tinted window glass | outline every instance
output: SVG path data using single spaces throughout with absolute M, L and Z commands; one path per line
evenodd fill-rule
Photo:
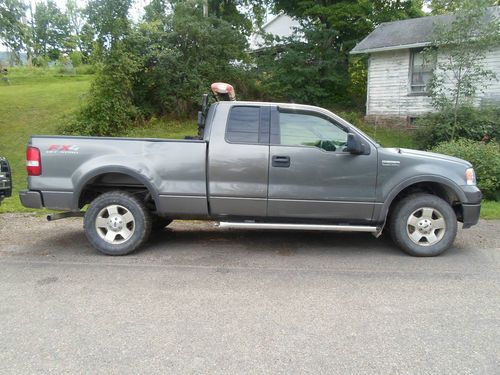
M 247 143 L 258 143 L 259 137 L 260 107 L 248 107 L 233 107 L 230 111 L 227 129 L 226 134 L 227 132 L 226 138 L 228 142 Z
M 280 133 L 280 145 L 287 145 L 311 146 L 320 148 L 329 151 L 341 151 L 345 148 L 347 140 L 347 132 L 342 129 L 333 123 L 321 117 L 304 114 L 288 113 L 280 113 L 279 117 Z

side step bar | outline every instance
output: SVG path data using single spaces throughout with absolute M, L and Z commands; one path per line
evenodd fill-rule
M 377 233 L 381 231 L 381 228 L 370 226 L 331 225 L 311 224 L 299 224 L 277 223 L 265 223 L 243 222 L 220 222 L 218 227 L 225 228 L 254 229 L 289 230 L 303 230 L 326 231 L 355 232 L 360 232 Z

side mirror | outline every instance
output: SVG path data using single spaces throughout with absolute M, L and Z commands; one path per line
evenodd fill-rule
M 346 151 L 357 155 L 366 153 L 365 152 L 365 148 L 361 138 L 356 134 L 352 133 L 348 133 L 347 138 L 347 144 L 345 150 Z

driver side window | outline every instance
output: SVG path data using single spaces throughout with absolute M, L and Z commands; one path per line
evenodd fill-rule
M 279 116 L 280 145 L 297 146 L 305 146 L 316 147 L 327 151 L 342 152 L 346 145 L 347 141 L 347 132 L 335 124 L 324 118 L 308 114 L 294 113 L 287 113 L 281 112 Z

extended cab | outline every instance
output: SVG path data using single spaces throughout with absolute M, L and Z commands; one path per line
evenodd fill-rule
M 11 172 L 10 167 L 8 162 L 5 158 L 0 156 L 0 203 L 6 198 L 11 196 L 12 191 Z
M 70 211 L 53 218 L 84 214 L 84 229 L 87 237 L 94 247 L 106 254 L 120 255 L 132 252 L 146 241 L 152 229 L 163 227 L 175 219 L 203 219 L 220 221 L 223 227 L 371 232 L 378 236 L 384 228 L 389 230 L 396 244 L 409 254 L 417 256 L 435 256 L 452 245 L 457 231 L 457 219 L 466 228 L 477 223 L 480 211 L 481 193 L 476 186 L 474 170 L 467 161 L 443 155 L 398 148 L 384 148 L 345 120 L 322 108 L 304 105 L 253 102 L 223 101 L 213 104 L 199 116 L 201 139 L 183 140 L 82 137 L 32 136 L 27 149 L 28 189 L 19 194 L 25 207 Z M 85 214 L 80 210 L 89 204 Z

